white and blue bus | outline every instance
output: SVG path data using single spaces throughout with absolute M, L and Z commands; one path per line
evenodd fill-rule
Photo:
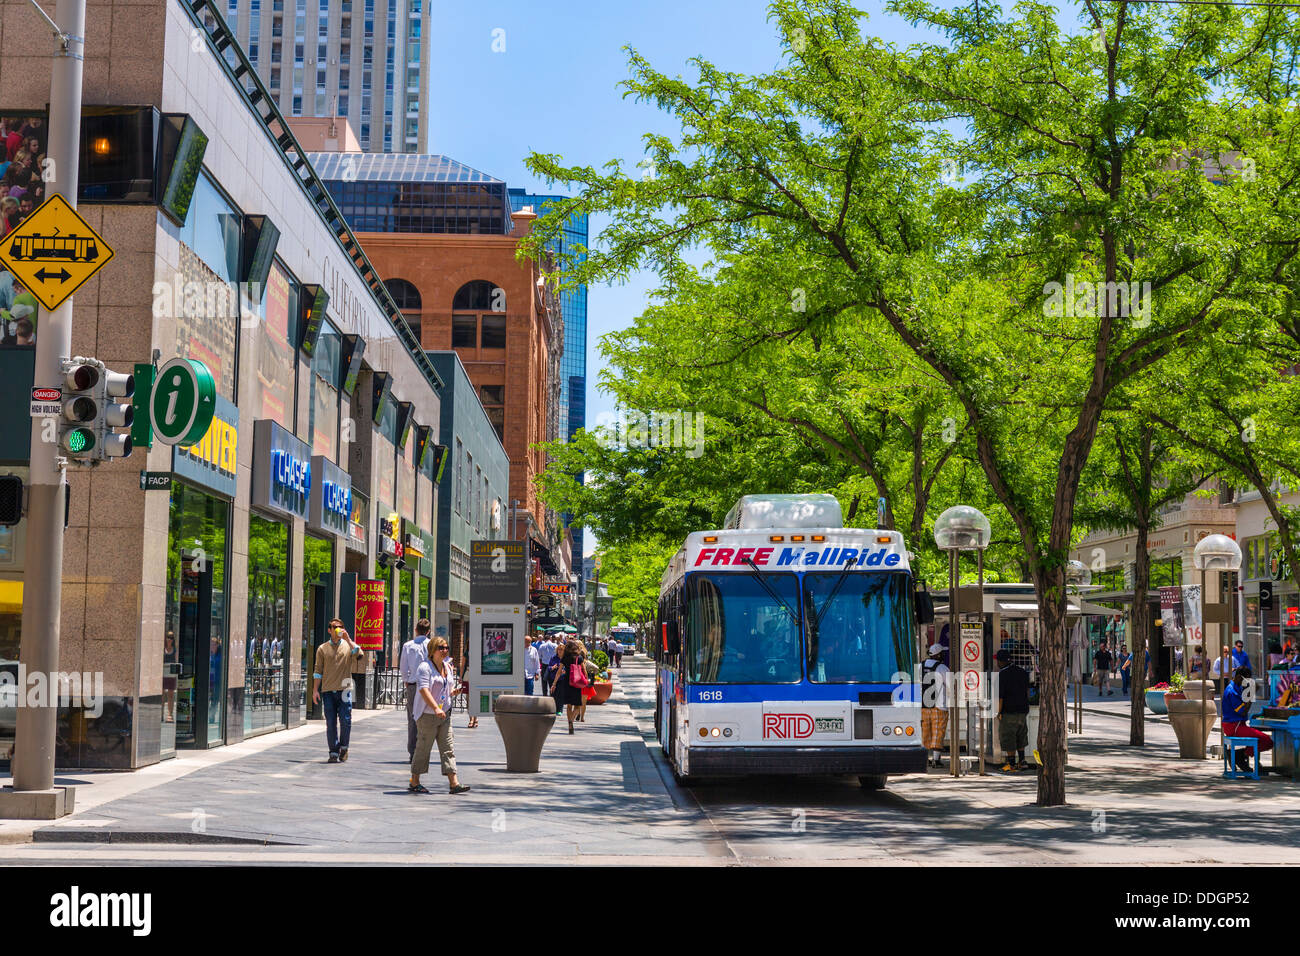
M 656 732 L 678 780 L 685 782 L 718 776 L 817 774 L 854 774 L 868 790 L 884 787 L 887 775 L 926 772 L 919 707 L 910 676 L 915 658 L 914 586 L 905 542 L 897 531 L 843 528 L 838 500 L 832 495 L 745 495 L 728 514 L 722 530 L 691 533 L 669 564 L 661 580 L 656 648 Z

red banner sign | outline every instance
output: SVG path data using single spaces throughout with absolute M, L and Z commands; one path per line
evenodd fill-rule
M 357 581 L 355 608 L 356 617 L 354 638 L 357 645 L 366 650 L 381 650 L 383 646 L 384 618 L 386 602 L 386 581 L 363 579 Z

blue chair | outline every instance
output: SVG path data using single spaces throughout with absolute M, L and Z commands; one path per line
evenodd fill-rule
M 1257 737 L 1245 737 L 1225 736 L 1223 757 L 1224 765 L 1224 777 L 1228 779 L 1235 779 L 1240 776 L 1256 780 L 1260 779 L 1259 772 L 1259 742 Z M 1244 751 L 1248 747 L 1253 753 L 1254 760 L 1251 773 L 1236 770 L 1235 757 L 1238 747 Z

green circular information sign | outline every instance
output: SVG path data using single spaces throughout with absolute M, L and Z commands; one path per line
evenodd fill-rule
M 162 443 L 169 445 L 191 445 L 201 440 L 211 424 L 215 409 L 215 383 L 209 370 L 202 361 L 177 358 L 165 364 L 157 373 L 151 393 L 149 407 L 154 433 Z

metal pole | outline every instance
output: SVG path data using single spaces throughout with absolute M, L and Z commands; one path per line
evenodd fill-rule
M 59 456 L 57 443 L 43 440 L 45 419 L 32 418 L 30 436 L 30 469 L 20 658 L 28 675 L 41 675 L 49 688 L 58 669 L 64 529 L 66 462 Z M 85 0 L 57 0 L 56 19 L 63 32 L 56 42 L 52 65 L 47 156 L 54 175 L 48 195 L 59 194 L 75 209 L 77 197 L 85 16 Z M 49 694 L 39 707 L 18 707 L 13 762 L 14 791 L 37 791 L 53 789 L 57 703 Z M 35 354 L 34 383 L 52 386 L 62 383 L 61 360 L 71 357 L 72 297 L 40 319 Z
M 979 754 L 979 775 L 986 776 L 986 711 L 985 702 L 989 697 L 991 689 L 991 682 L 987 680 L 989 662 L 986 657 L 984 661 L 985 673 L 981 675 L 982 689 L 977 705 L 980 729 Z M 983 549 L 978 549 L 978 580 L 980 607 L 981 635 L 981 644 L 983 644 L 983 596 L 984 574 Z
M 959 550 L 950 549 L 949 586 L 950 630 L 948 650 L 949 656 L 949 678 L 952 682 L 952 692 L 949 704 L 951 726 L 950 735 L 950 775 L 954 777 L 960 776 L 960 739 L 959 734 L 960 712 L 958 702 L 958 695 L 961 684 L 960 677 L 960 658 L 958 606 Z
M 1206 589 L 1207 574 L 1205 569 L 1201 569 L 1200 574 L 1201 590 L 1202 640 L 1203 656 L 1205 653 L 1204 649 L 1209 646 L 1206 619 L 1207 594 Z M 1198 739 L 1204 730 L 1204 723 L 1207 711 L 1206 697 L 1208 674 L 1202 673 L 1202 685 L 1200 719 L 1201 723 L 1198 727 Z M 1221 748 L 1223 744 L 1222 721 L 1220 721 L 1221 737 Z M 1188 664 L 1188 671 L 1190 675 L 1190 658 Z M 1207 756 L 1203 749 L 1203 759 Z

